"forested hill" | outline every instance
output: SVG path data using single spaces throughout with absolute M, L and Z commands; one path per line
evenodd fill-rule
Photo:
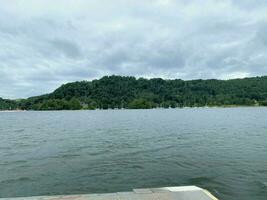
M 97 108 L 102 109 L 128 108 L 132 109 L 139 108 L 151 108 L 162 107 L 166 108 L 173 107 L 189 107 L 212 106 L 267 106 L 267 76 L 261 77 L 226 80 L 193 80 L 189 81 L 177 80 L 165 80 L 158 78 L 148 79 L 131 77 L 113 76 L 106 76 L 98 80 L 68 83 L 63 85 L 50 94 L 30 98 L 18 101 L 13 101 L 0 99 L 0 109 L 44 110 L 95 109 Z

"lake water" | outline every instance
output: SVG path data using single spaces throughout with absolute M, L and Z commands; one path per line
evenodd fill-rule
M 221 200 L 267 200 L 267 108 L 197 108 L 195 109 L 170 109 L 136 110 L 77 111 L 29 112 L 0 113 L 0 197 L 64 194 L 91 193 L 127 191 L 137 188 L 169 186 L 194 185 L 206 188 Z

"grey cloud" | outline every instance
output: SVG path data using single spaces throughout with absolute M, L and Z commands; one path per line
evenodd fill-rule
M 258 29 L 255 36 L 255 40 L 257 40 L 259 46 L 260 45 L 266 47 L 267 47 L 267 19 L 266 22 L 262 23 L 262 24 Z
M 73 42 L 67 40 L 59 39 L 54 39 L 50 41 L 51 45 L 54 47 L 54 51 L 58 51 L 65 55 L 65 56 L 70 58 L 77 59 L 81 57 L 82 56 L 82 52 L 79 46 L 77 45 Z
M 65 1 L 41 0 L 37 2 L 33 0 L 9 1 L 0 0 L 0 92 L 0 97 L 20 98 L 50 92 L 61 84 L 71 81 L 99 78 L 104 75 L 116 74 L 150 77 L 193 79 L 198 78 L 230 78 L 261 75 L 267 75 L 267 14 L 266 16 L 267 2 L 263 0 L 254 1 L 250 0 L 230 0 L 226 1 L 208 0 L 199 1 L 195 0 L 156 0 L 152 2 L 148 0 L 140 1 L 129 0 L 125 1 L 119 0 L 112 1 L 104 0 L 71 0 Z

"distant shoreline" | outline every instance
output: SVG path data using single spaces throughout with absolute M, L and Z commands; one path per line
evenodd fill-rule
M 26 111 L 34 112 L 38 112 L 55 111 L 91 111 L 102 110 L 100 111 L 107 110 L 155 110 L 162 109 L 160 110 L 177 109 L 201 109 L 205 108 L 209 109 L 216 108 L 264 108 L 266 107 L 267 109 L 267 106 L 257 105 L 251 106 L 247 106 L 237 105 L 239 106 L 233 105 L 229 105 L 231 106 L 208 106 L 190 107 L 184 107 L 166 108 L 162 107 L 154 108 L 145 108 L 147 109 L 141 108 L 117 108 L 111 109 L 113 108 L 103 109 L 85 109 L 69 110 L 65 109 L 67 110 L 0 110 L 0 112 L 5 112 L 9 113 L 16 112 L 28 112 Z
M 22 112 L 27 111 L 29 110 L 0 110 L 0 112 Z

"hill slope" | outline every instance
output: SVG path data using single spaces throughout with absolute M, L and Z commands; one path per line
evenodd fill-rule
M 150 79 L 116 76 L 106 76 L 98 80 L 68 83 L 63 85 L 50 94 L 30 98 L 16 102 L 16 106 L 11 106 L 10 109 L 18 108 L 28 110 L 44 110 L 83 109 L 93 109 L 98 108 L 102 109 L 113 108 L 140 108 L 169 107 L 182 107 L 186 106 L 191 107 L 198 106 L 251 106 L 258 105 L 267 106 L 267 76 L 251 78 L 224 80 L 193 80 L 189 81 L 177 80 L 165 80 L 158 78 Z

